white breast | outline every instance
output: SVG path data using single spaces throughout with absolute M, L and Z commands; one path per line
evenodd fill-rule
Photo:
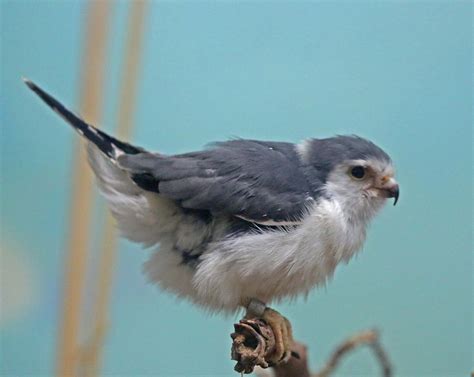
M 270 231 L 238 237 L 214 243 L 205 255 L 195 274 L 193 281 L 201 302 L 216 310 L 235 310 L 245 298 L 257 298 L 267 303 L 271 301 L 306 293 L 316 285 L 324 284 L 333 273 L 338 263 L 348 260 L 361 246 L 365 238 L 365 223 L 349 221 L 339 203 L 333 200 L 323 200 L 309 210 L 301 225 L 295 228 Z

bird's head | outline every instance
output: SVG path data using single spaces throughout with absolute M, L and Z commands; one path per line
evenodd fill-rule
M 399 186 L 394 177 L 394 168 L 391 160 L 387 153 L 368 140 L 355 136 L 337 136 L 332 138 L 322 139 L 312 139 L 304 142 L 299 149 L 300 155 L 304 162 L 314 168 L 315 175 L 322 184 L 326 195 L 335 199 L 351 212 L 369 219 L 385 203 L 388 198 L 393 198 L 396 205 L 399 197 Z

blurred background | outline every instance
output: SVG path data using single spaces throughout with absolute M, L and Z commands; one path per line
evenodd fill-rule
M 21 76 L 31 78 L 87 119 L 146 148 L 174 153 L 196 150 L 211 141 L 234 137 L 297 141 L 307 138 L 355 133 L 373 140 L 390 153 L 396 164 L 402 194 L 398 207 L 388 206 L 374 222 L 362 253 L 348 265 L 339 267 L 332 282 L 303 299 L 275 306 L 293 322 L 296 338 L 308 344 L 312 368 L 320 366 L 337 343 L 358 330 L 377 326 L 398 376 L 467 376 L 473 366 L 472 159 L 472 7 L 471 1 L 297 2 L 209 2 L 155 1 L 151 2 L 1 1 L 1 262 L 0 375 L 5 376 L 51 376 L 73 370 L 76 375 L 129 376 L 236 376 L 229 358 L 231 324 L 238 318 L 211 317 L 190 304 L 175 299 L 147 283 L 140 269 L 150 252 L 122 240 L 117 244 L 102 202 L 90 188 L 90 179 L 76 142 L 78 137 L 22 84 Z M 380 370 L 366 348 L 349 355 L 338 370 L 338 376 L 377 376 Z

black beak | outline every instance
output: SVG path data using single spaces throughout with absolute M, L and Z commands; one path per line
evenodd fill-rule
M 394 207 L 397 203 L 399 198 L 400 193 L 398 184 L 396 184 L 387 189 L 387 193 L 388 193 L 387 197 L 392 198 L 394 198 Z

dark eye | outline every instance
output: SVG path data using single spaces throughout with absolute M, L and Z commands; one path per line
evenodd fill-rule
M 350 172 L 351 176 L 357 179 L 363 179 L 365 175 L 366 171 L 364 167 L 362 166 L 356 166 L 352 168 Z

